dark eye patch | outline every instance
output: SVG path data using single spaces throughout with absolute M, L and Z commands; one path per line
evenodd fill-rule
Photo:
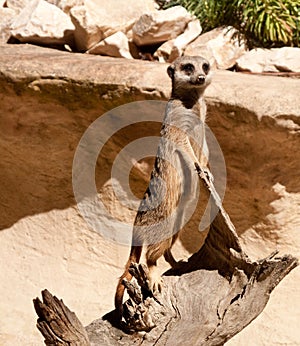
M 202 66 L 203 71 L 206 75 L 209 71 L 210 67 L 208 63 L 204 63 Z
M 186 63 L 188 64 L 184 64 L 181 66 L 181 70 L 186 72 L 189 73 L 193 73 L 195 69 L 194 65 L 190 63 Z

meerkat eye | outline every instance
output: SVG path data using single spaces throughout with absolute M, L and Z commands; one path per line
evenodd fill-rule
M 208 63 L 204 63 L 202 66 L 202 68 L 205 74 L 207 74 L 209 71 L 210 67 Z
M 181 70 L 186 72 L 189 73 L 193 73 L 195 69 L 193 64 L 189 63 L 185 64 L 184 63 L 181 67 Z

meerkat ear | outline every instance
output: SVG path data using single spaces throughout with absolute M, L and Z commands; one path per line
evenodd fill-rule
M 174 75 L 175 70 L 175 66 L 174 65 L 170 65 L 167 69 L 167 72 L 170 78 L 172 79 Z

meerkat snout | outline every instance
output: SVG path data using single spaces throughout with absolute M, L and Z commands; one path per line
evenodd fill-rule
M 205 76 L 201 75 L 199 75 L 197 79 L 197 82 L 200 84 L 204 84 L 205 82 L 205 78 L 206 80 Z

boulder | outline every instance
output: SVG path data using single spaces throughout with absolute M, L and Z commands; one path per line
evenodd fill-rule
M 276 67 L 278 71 L 283 72 L 295 72 L 299 73 L 300 71 L 300 48 L 292 47 L 285 47 L 281 48 L 277 48 L 271 49 L 273 55 L 271 58 L 271 63 Z
M 300 72 L 300 48 L 292 47 L 285 47 L 281 48 L 266 49 L 257 48 L 250 51 L 246 53 L 237 60 L 237 69 L 241 71 L 246 71 L 254 73 L 273 72 Z
M 189 43 L 199 36 L 202 30 L 201 26 L 200 21 L 196 19 L 188 23 L 187 27 L 183 34 L 179 35 L 176 39 L 170 40 L 162 44 L 153 55 L 158 58 L 159 61 L 164 62 L 172 62 L 178 57 L 182 55 L 184 50 Z
M 97 44 L 87 52 L 90 54 L 103 55 L 108 55 L 108 56 L 124 58 L 131 59 L 133 58 L 130 52 L 129 44 L 127 36 L 122 32 L 119 31 L 114 34 L 106 38 L 102 41 Z
M 140 46 L 149 45 L 155 45 L 175 38 L 184 32 L 187 25 L 193 18 L 187 11 L 186 9 L 180 6 L 176 6 L 170 8 L 166 10 L 161 10 L 148 13 L 142 15 L 137 21 L 134 25 L 132 29 L 133 37 L 133 41 L 136 45 Z
M 48 2 L 56 6 L 62 10 L 64 12 L 68 14 L 73 7 L 78 6 L 84 5 L 85 1 L 83 0 L 45 0 Z M 17 0 L 12 0 L 15 1 Z
M 10 29 L 10 28 L 15 16 L 16 16 L 16 12 L 12 9 L 8 8 L 2 8 L 1 6 L 0 11 L 0 15 L 1 19 L 0 24 L 0 43 L 6 43 L 11 36 Z
M 6 0 L 5 3 L 7 7 L 14 10 L 19 13 L 19 12 L 31 2 L 31 0 Z
M 158 59 L 159 62 L 167 62 L 174 46 L 174 43 L 175 39 L 173 39 L 165 42 L 157 49 L 153 55 L 154 57 Z
M 97 18 L 92 15 L 83 4 L 82 6 L 77 6 L 73 7 L 70 11 L 70 16 L 75 27 L 74 37 L 75 41 L 76 48 L 80 51 L 85 51 L 92 47 L 104 38 L 104 34 L 102 30 L 98 27 L 97 22 Z
M 196 19 L 188 23 L 187 27 L 183 34 L 180 35 L 175 39 L 173 47 L 168 61 L 171 62 L 175 60 L 178 57 L 182 55 L 184 51 L 188 44 L 194 40 L 201 34 L 202 28 L 199 20 Z
M 134 23 L 143 13 L 155 10 L 154 1 L 150 0 L 145 1 L 125 0 L 118 0 L 117 7 L 115 2 L 107 0 L 86 0 L 83 6 L 74 6 L 70 11 L 70 15 L 75 27 L 75 41 L 78 51 L 85 51 L 91 48 L 102 40 L 118 31 L 126 32 L 131 29 Z
M 216 28 L 211 31 L 199 36 L 197 39 L 187 46 L 184 55 L 200 55 L 205 57 L 214 65 L 219 69 L 228 69 L 232 67 L 236 64 L 236 60 L 245 53 L 246 50 L 244 42 L 239 40 L 236 36 L 237 32 L 236 30 L 230 27 L 224 28 Z
M 66 13 L 69 13 L 71 8 L 75 6 L 83 5 L 84 4 L 84 0 L 44 0 L 51 4 L 56 6 L 62 10 Z M 13 9 L 18 12 L 19 12 L 31 2 L 31 0 L 2 0 L 6 5 L 9 8 Z
M 68 15 L 67 15 L 61 10 L 55 6 L 43 0 L 33 0 L 24 8 L 14 20 L 11 27 L 11 34 L 20 41 L 45 45 L 57 45 L 72 44 L 74 27 Z
M 237 70 L 241 71 L 245 71 L 254 73 L 271 72 L 279 72 L 276 68 L 271 62 L 272 51 L 267 49 L 257 48 L 253 49 L 242 56 L 237 60 Z

